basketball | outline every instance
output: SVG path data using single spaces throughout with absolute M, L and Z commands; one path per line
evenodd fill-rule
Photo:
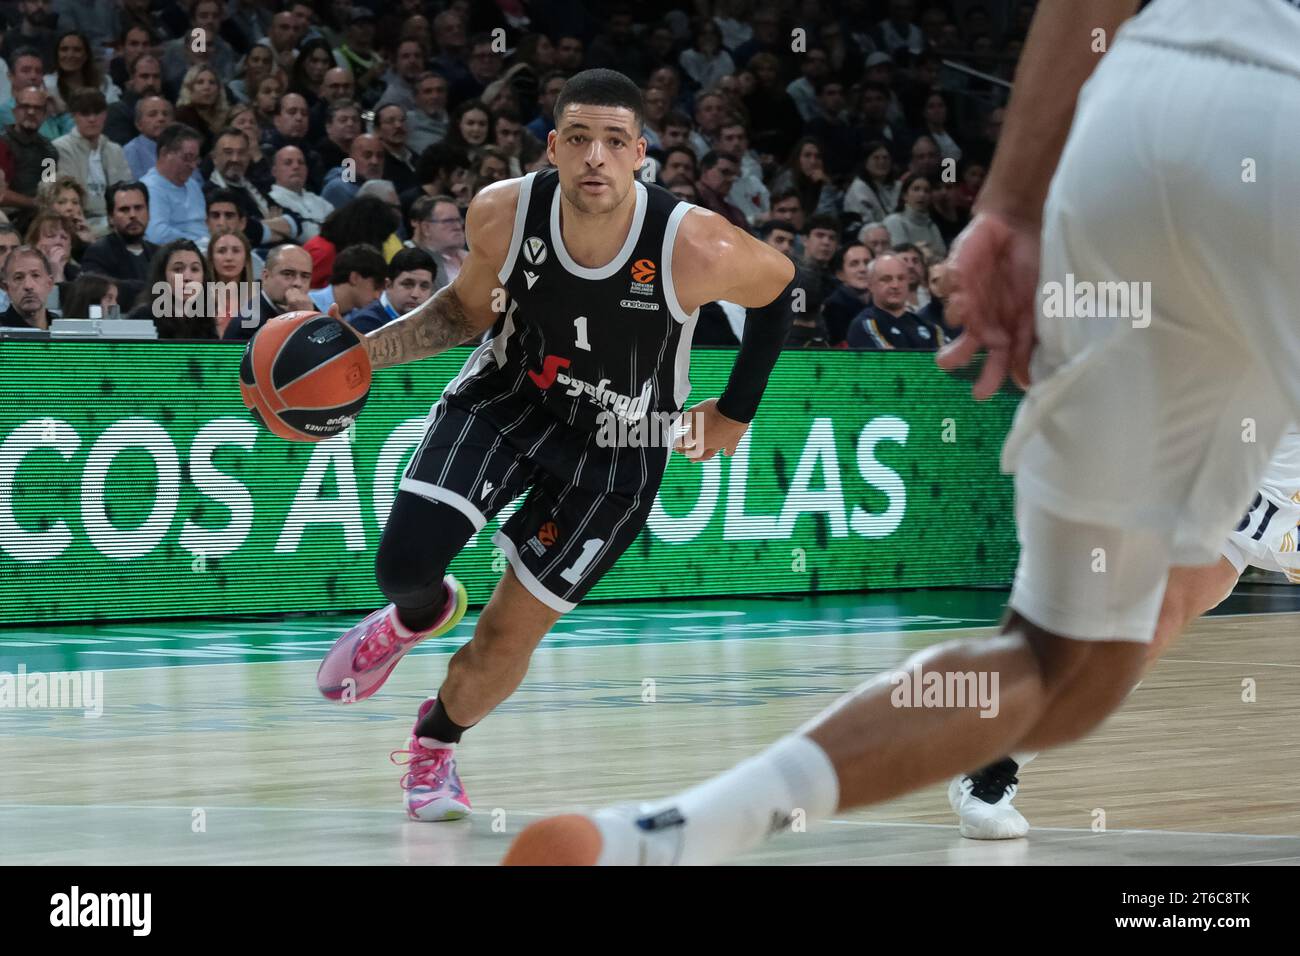
M 359 333 L 344 323 L 317 312 L 297 311 L 272 318 L 256 333 L 247 346 L 239 369 L 242 399 L 255 418 L 276 435 L 291 441 L 314 442 L 329 438 L 349 428 L 366 402 L 372 374 L 368 353 Z

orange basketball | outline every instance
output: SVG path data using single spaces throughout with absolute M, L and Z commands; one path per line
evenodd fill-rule
M 244 404 L 266 428 L 286 440 L 312 442 L 324 440 L 349 428 L 364 405 L 371 385 L 372 372 L 367 349 L 359 333 L 343 322 L 317 312 L 295 311 L 268 320 L 247 344 L 240 368 L 240 387 Z

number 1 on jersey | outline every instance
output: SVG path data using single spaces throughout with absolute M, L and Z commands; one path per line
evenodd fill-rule
M 578 316 L 574 321 L 577 332 L 577 347 L 591 352 L 591 346 L 586 333 L 586 328 L 587 316 Z

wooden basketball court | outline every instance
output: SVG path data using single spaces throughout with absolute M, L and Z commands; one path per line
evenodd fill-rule
M 409 656 L 375 699 L 345 708 L 317 697 L 313 680 L 318 657 L 354 616 L 273 621 L 180 622 L 7 631 L 0 635 L 0 671 L 103 669 L 103 715 L 95 718 L 70 710 L 0 709 L 0 854 L 6 864 L 310 863 L 494 864 L 515 833 L 540 815 L 665 795 L 729 766 L 791 729 L 869 675 L 936 641 L 982 632 L 995 621 L 1004 595 L 988 592 L 916 592 L 910 595 L 841 595 L 797 600 L 589 606 L 567 617 L 543 645 L 520 692 L 466 736 L 458 762 L 476 813 L 469 821 L 426 825 L 406 820 L 390 752 L 404 747 L 419 701 L 438 684 L 448 654 L 470 634 L 474 613 L 451 635 Z M 778 838 L 740 862 L 787 864 L 1227 864 L 1300 863 L 1300 656 L 1300 618 L 1291 588 L 1264 588 L 1249 610 L 1272 605 L 1282 610 L 1211 617 L 1197 622 L 1115 716 L 1090 739 L 1041 757 L 1022 773 L 1019 805 L 1034 827 L 1025 840 L 986 844 L 960 838 L 942 786 Z

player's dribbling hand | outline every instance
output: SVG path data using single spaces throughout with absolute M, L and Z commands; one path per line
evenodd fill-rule
M 708 399 L 687 410 L 682 417 L 687 430 L 676 441 L 674 448 L 693 461 L 702 462 L 709 460 L 721 449 L 728 458 L 734 454 L 749 425 L 729 418 L 717 410 L 717 399 Z
M 964 332 L 938 352 L 937 364 L 946 371 L 967 366 L 981 348 L 989 353 L 972 391 L 975 399 L 984 400 L 996 393 L 1008 375 L 1024 389 L 1029 384 L 1029 362 L 1035 342 L 1034 333 L 1035 299 L 1039 265 L 1040 224 L 1013 220 L 994 212 L 980 212 L 955 240 L 949 257 L 947 276 L 950 294 L 946 307 L 950 324 L 962 326 Z

